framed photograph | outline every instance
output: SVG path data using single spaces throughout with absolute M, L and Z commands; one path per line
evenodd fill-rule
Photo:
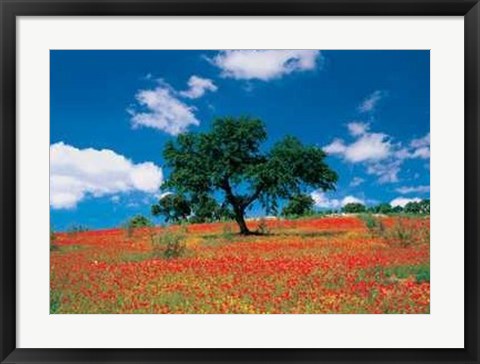
M 1 239 L 1 363 L 226 362 L 433 362 L 479 363 L 478 304 L 479 23 L 480 7 L 476 1 L 293 2 L 117 1 L 1 1 Z

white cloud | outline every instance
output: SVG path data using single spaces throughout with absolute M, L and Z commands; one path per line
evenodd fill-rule
M 350 184 L 351 187 L 355 187 L 360 185 L 366 181 L 362 178 L 358 177 L 354 177 Z
M 378 133 L 368 133 L 362 135 L 359 139 L 350 145 L 345 152 L 345 158 L 352 162 L 375 161 L 384 159 L 391 155 L 391 145 L 386 134 Z
M 335 209 L 341 207 L 341 203 L 340 200 L 336 199 L 329 199 L 324 192 L 318 190 L 311 193 L 312 200 L 313 198 L 316 207 L 325 208 Z
M 399 207 L 404 207 L 410 202 L 419 202 L 422 200 L 419 198 L 411 198 L 397 197 L 390 202 L 390 204 L 392 207 L 401 206 Z
M 347 147 L 342 139 L 334 139 L 334 141 L 328 145 L 322 148 L 325 153 L 335 155 L 333 154 L 342 155 L 346 152 Z
M 221 69 L 223 77 L 248 80 L 253 79 L 257 79 L 265 81 L 281 77 L 294 72 L 306 71 L 315 69 L 318 59 L 322 57 L 320 51 L 314 50 L 229 50 L 219 52 L 210 62 Z
M 403 186 L 396 189 L 396 191 L 402 194 L 415 193 L 426 193 L 430 192 L 430 186 L 424 185 L 420 185 L 422 186 L 415 186 L 409 187 Z
M 410 147 L 414 149 L 411 153 L 410 159 L 411 158 L 429 159 L 430 157 L 430 133 L 427 133 L 424 137 L 417 139 L 413 139 L 410 144 Z
M 384 161 L 380 163 L 375 163 L 367 165 L 367 174 L 374 175 L 378 177 L 378 182 L 382 184 L 385 183 L 391 183 L 398 182 L 398 175 L 401 170 L 401 166 L 402 162 L 401 160 L 393 159 L 389 159 L 388 161 Z
M 147 162 L 136 164 L 111 150 L 105 149 L 99 150 L 91 148 L 81 149 L 60 142 L 50 146 L 50 205 L 56 209 L 67 209 L 75 207 L 81 200 L 88 196 L 99 197 L 107 195 L 114 195 L 123 192 L 137 191 L 152 193 L 157 191 L 163 180 L 162 170 L 152 162 Z M 117 198 L 113 196 L 112 200 Z
M 348 161 L 353 163 L 371 161 L 376 161 L 384 159 L 390 156 L 391 152 L 391 145 L 387 135 L 380 133 L 369 133 L 365 132 L 356 140 L 350 144 L 346 145 L 343 140 L 339 139 L 334 140 L 331 144 L 323 148 L 324 151 L 329 154 L 336 154 L 341 156 Z
M 417 139 L 413 139 L 410 144 L 411 147 L 416 148 L 426 147 L 430 147 L 430 133 L 427 133 L 424 137 Z
M 405 159 L 428 159 L 430 156 L 430 138 L 429 134 L 419 139 L 412 140 L 407 147 L 402 147 L 402 143 L 392 143 L 390 136 L 383 133 L 369 132 L 369 123 L 356 122 L 352 122 L 347 125 L 349 133 L 354 139 L 351 143 L 347 143 L 343 140 L 338 138 L 334 139 L 331 143 L 322 149 L 328 154 L 338 156 L 351 163 L 362 163 L 366 168 L 368 174 L 378 176 L 378 183 L 393 183 L 398 181 L 398 174 L 400 173 L 402 164 Z
M 417 149 L 411 154 L 411 158 L 415 158 L 428 159 L 430 158 L 430 148 L 428 147 L 422 147 Z
M 354 136 L 359 136 L 364 134 L 368 131 L 369 127 L 369 125 L 368 123 L 356 122 L 352 122 L 348 124 L 347 125 L 347 126 L 351 135 Z
M 177 135 L 186 131 L 192 125 L 196 126 L 200 124 L 194 113 L 196 108 L 187 104 L 178 97 L 183 97 L 191 99 L 196 99 L 201 97 L 208 91 L 214 92 L 218 89 L 212 80 L 193 75 L 188 81 L 189 88 L 184 91 L 178 92 L 162 79 L 158 79 L 158 86 L 153 89 L 139 90 L 136 95 L 137 106 L 141 109 L 141 111 L 131 108 L 127 110 L 130 114 L 133 127 L 149 127 L 160 130 L 172 135 Z
M 375 133 L 369 132 L 369 123 L 353 122 L 347 125 L 349 132 L 355 139 L 352 143 L 346 144 L 342 139 L 336 139 L 330 144 L 322 149 L 328 154 L 336 155 L 351 163 L 362 163 L 366 165 L 368 174 L 378 176 L 380 183 L 395 182 L 399 179 L 397 176 L 400 170 L 400 163 L 393 159 L 395 146 L 391 143 L 388 135 L 381 133 Z
M 376 90 L 378 91 L 375 91 L 365 99 L 362 102 L 358 107 L 359 112 L 369 112 L 374 110 L 377 104 L 386 94 L 386 92 L 380 90 Z
M 206 91 L 216 92 L 218 88 L 213 82 L 213 81 L 209 79 L 203 78 L 193 75 L 188 81 L 189 90 L 182 91 L 178 94 L 187 98 L 194 99 L 202 97 Z
M 194 125 L 199 125 L 199 121 L 194 114 L 194 108 L 187 105 L 174 96 L 172 89 L 165 85 L 161 85 L 152 90 L 141 90 L 137 93 L 136 98 L 138 104 L 146 109 L 144 112 L 139 112 L 130 110 L 132 125 L 136 127 L 144 126 L 162 130 L 171 135 L 177 135 L 186 131 L 189 126 Z
M 350 203 L 356 203 L 365 204 L 364 200 L 357 198 L 353 196 L 349 195 L 342 199 L 341 203 L 342 205 L 343 206 Z
M 430 132 L 423 137 L 418 139 L 413 139 L 410 143 L 408 148 L 403 148 L 396 152 L 398 158 L 403 159 L 417 159 L 415 158 L 423 159 L 430 159 Z
M 342 207 L 349 203 L 359 203 L 364 204 L 363 200 L 353 196 L 349 195 L 340 200 L 341 199 L 332 199 L 328 198 L 324 192 L 320 190 L 316 190 L 311 193 L 311 196 L 314 201 L 315 205 L 320 208 L 333 209 L 337 209 Z

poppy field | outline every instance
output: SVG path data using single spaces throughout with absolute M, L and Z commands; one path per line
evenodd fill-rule
M 430 230 L 428 217 L 378 217 L 374 225 L 356 215 L 346 215 L 297 219 L 248 220 L 249 227 L 259 233 L 247 236 L 239 235 L 234 222 L 222 222 L 127 229 L 118 229 L 56 233 L 51 248 L 50 271 L 50 313 L 55 314 L 101 314 L 105 313 L 191 314 L 425 314 L 430 311 Z

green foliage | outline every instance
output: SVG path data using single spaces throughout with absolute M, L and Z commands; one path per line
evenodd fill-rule
M 269 152 L 264 152 L 260 145 L 267 139 L 267 133 L 263 122 L 259 119 L 247 118 L 231 118 L 227 117 L 214 120 L 211 131 L 202 133 L 182 133 L 175 140 L 166 143 L 163 154 L 167 167 L 172 170 L 164 187 L 173 189 L 179 193 L 187 193 L 193 196 L 213 195 L 217 190 L 224 194 L 224 206 L 229 205 L 242 234 L 248 234 L 249 230 L 245 222 L 245 212 L 256 201 L 260 201 L 267 211 L 275 211 L 278 198 L 289 199 L 307 187 L 325 190 L 334 189 L 337 175 L 324 161 L 326 156 L 322 149 L 314 146 L 304 146 L 297 138 L 289 136 L 276 143 Z
M 222 239 L 228 242 L 232 241 L 235 235 L 234 234 L 231 226 L 229 225 L 231 224 L 224 224 L 222 229 L 222 233 L 221 235 Z
M 59 310 L 61 305 L 61 300 L 62 296 L 61 292 L 60 292 L 56 290 L 51 290 L 50 293 L 50 314 L 54 314 L 58 313 Z
M 311 196 L 303 194 L 299 194 L 293 196 L 289 201 L 287 205 L 282 209 L 282 215 L 288 217 L 296 217 L 307 216 L 313 214 L 314 201 Z
M 151 240 L 153 256 L 157 258 L 162 257 L 169 259 L 176 258 L 180 257 L 184 255 L 186 251 L 186 246 L 185 241 L 186 237 L 184 233 L 180 232 L 168 231 L 164 231 L 163 233 L 151 236 Z
M 365 214 L 360 215 L 360 219 L 362 220 L 372 236 L 383 236 L 385 233 L 385 226 L 382 221 L 381 218 L 375 216 L 369 213 Z
M 415 218 L 407 217 L 395 217 L 393 220 L 393 226 L 388 227 L 384 224 L 381 217 L 367 213 L 359 216 L 364 223 L 369 232 L 372 237 L 378 237 L 384 239 L 389 244 L 396 244 L 404 247 L 408 247 L 414 244 L 424 244 L 430 242 L 430 229 L 428 225 L 424 224 L 417 224 Z
M 398 206 L 393 207 L 387 203 L 382 203 L 376 206 L 369 208 L 368 211 L 373 213 L 388 214 L 401 214 L 401 213 L 413 215 L 430 215 L 430 199 L 426 199 L 418 202 L 414 201 L 407 203 L 404 207 Z
M 374 213 L 385 214 L 390 214 L 394 211 L 393 210 L 392 206 L 388 203 L 381 203 L 371 208 L 370 211 Z
M 390 234 L 392 239 L 403 247 L 408 247 L 415 242 L 415 229 L 409 224 L 407 219 L 403 218 L 396 218 L 394 224 L 390 230 Z
M 419 203 L 420 207 L 420 213 L 423 214 L 430 215 L 430 200 L 428 199 L 424 199 Z
M 366 212 L 366 208 L 363 204 L 359 203 L 347 203 L 344 207 L 343 205 L 342 211 L 346 213 L 362 213 Z
M 160 198 L 157 204 L 154 204 L 151 209 L 152 215 L 157 216 L 163 216 L 166 222 L 179 222 L 187 219 L 187 218 L 191 213 L 191 208 L 189 203 L 183 194 L 167 194 Z
M 131 238 L 133 236 L 135 229 L 145 227 L 149 227 L 153 226 L 152 222 L 149 219 L 142 215 L 136 215 L 127 221 L 123 226 L 123 227 L 126 231 L 127 237 Z
M 232 213 L 225 204 L 221 205 L 217 202 L 217 200 L 207 194 L 203 194 L 199 195 L 194 195 L 191 200 L 191 204 L 193 208 L 193 215 L 190 221 L 200 223 L 233 219 L 233 215 Z
M 403 211 L 403 207 L 402 207 L 398 205 L 392 208 L 392 210 L 393 213 L 402 213 Z
M 429 266 L 427 269 L 419 270 L 415 275 L 415 276 L 417 283 L 428 282 L 430 282 L 430 271 Z
M 404 212 L 408 214 L 414 214 L 429 215 L 430 213 L 430 200 L 426 199 L 419 202 L 413 201 L 406 204 L 404 208 Z
M 406 266 L 401 266 L 391 267 L 385 268 L 384 273 L 387 278 L 394 277 L 398 279 L 406 279 L 412 276 L 415 277 L 416 283 L 429 282 L 430 280 L 430 265 L 408 265 Z
M 152 222 L 146 217 L 142 215 L 137 215 L 133 217 L 128 221 L 128 225 L 133 228 L 149 227 L 153 226 Z

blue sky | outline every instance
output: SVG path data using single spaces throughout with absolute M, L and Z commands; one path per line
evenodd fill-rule
M 295 135 L 305 143 L 319 146 L 328 153 L 328 164 L 339 173 L 340 178 L 335 192 L 311 191 L 318 208 L 339 208 L 347 202 L 359 201 L 369 205 L 381 202 L 401 205 L 413 199 L 429 198 L 430 172 L 430 56 L 428 51 L 322 51 L 308 50 L 240 51 L 51 51 L 51 175 L 50 200 L 52 225 L 61 231 L 77 223 L 92 228 L 115 227 L 137 213 L 149 215 L 150 207 L 160 194 L 159 187 L 170 171 L 163 169 L 162 150 L 165 142 L 182 132 L 207 130 L 215 117 L 248 115 L 261 118 L 265 122 L 269 137 L 266 147 L 287 134 Z M 251 214 L 262 214 L 258 207 Z

